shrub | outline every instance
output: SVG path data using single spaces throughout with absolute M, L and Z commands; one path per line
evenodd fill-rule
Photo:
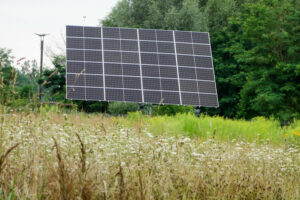
M 110 114 L 115 116 L 120 115 L 124 115 L 128 113 L 129 112 L 134 112 L 138 110 L 138 104 L 134 103 L 129 103 L 115 102 L 111 102 L 108 107 L 108 111 Z

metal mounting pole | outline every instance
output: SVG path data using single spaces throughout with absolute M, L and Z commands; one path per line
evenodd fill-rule
M 49 34 L 39 34 L 35 33 L 36 35 L 40 37 L 41 42 L 40 49 L 41 52 L 40 57 L 40 73 L 39 77 L 41 81 L 43 70 L 43 58 L 44 42 L 44 37 L 48 35 Z M 42 84 L 43 83 L 39 82 L 39 99 L 41 102 L 42 92 Z

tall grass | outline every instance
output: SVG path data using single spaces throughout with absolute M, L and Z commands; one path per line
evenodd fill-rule
M 241 121 L 233 121 L 216 117 L 212 118 L 205 116 L 197 119 L 191 115 L 178 115 L 174 117 L 147 117 L 135 112 L 126 117 L 106 117 L 102 115 L 78 113 L 65 114 L 52 112 L 30 113 L 25 114 L 11 112 L 7 114 L 1 114 L 4 119 L 1 125 L 1 151 L 6 155 L 0 176 L 0 199 L 71 199 L 171 199 L 300 199 L 300 148 L 294 144 L 270 137 L 269 127 L 279 137 L 288 129 L 279 126 L 275 121 L 264 119 L 256 119 L 251 122 Z M 255 137 L 258 133 L 263 134 L 263 144 L 250 139 L 251 130 Z M 300 122 L 296 121 L 287 131 L 295 131 Z M 226 142 L 234 138 L 236 142 Z M 261 132 L 266 127 L 265 133 Z M 227 133 L 232 135 L 226 137 Z
M 300 120 L 296 120 L 289 126 L 281 127 L 279 122 L 277 120 L 262 118 L 264 117 L 257 117 L 250 121 L 242 120 L 233 120 L 217 116 L 213 117 L 202 115 L 198 118 L 191 114 L 179 114 L 174 117 L 164 116 L 160 116 L 149 118 L 149 131 L 156 135 L 160 135 L 164 134 L 171 135 L 176 135 L 197 136 L 206 139 L 212 138 L 223 141 L 240 141 L 264 143 L 268 142 L 276 144 L 286 143 L 284 142 L 293 143 L 300 143 L 299 137 L 294 133 L 300 133 Z

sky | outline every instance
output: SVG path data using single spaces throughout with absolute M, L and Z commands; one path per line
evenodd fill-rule
M 53 53 L 64 53 L 65 39 L 65 25 L 81 25 L 94 26 L 99 25 L 99 20 L 104 19 L 110 12 L 119 0 L 0 0 L 0 48 L 7 48 L 12 50 L 12 54 L 15 58 L 14 61 L 24 57 L 28 60 L 35 60 L 40 64 L 40 38 L 33 33 L 47 33 L 50 35 L 45 37 L 45 42 L 44 67 L 51 67 L 51 62 L 50 58 Z M 85 21 L 83 16 L 86 16 Z

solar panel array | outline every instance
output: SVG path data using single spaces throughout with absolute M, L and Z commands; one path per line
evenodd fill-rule
M 102 27 L 71 26 L 66 26 L 67 55 L 66 80 L 67 89 L 66 93 L 68 99 L 81 100 L 112 101 L 183 105 L 218 107 L 218 102 L 210 42 L 209 34 L 202 32 L 176 31 L 164 30 L 122 28 Z

